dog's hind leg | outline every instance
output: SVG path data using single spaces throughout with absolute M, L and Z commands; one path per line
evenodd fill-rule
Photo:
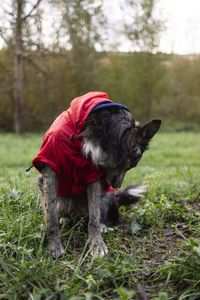
M 102 188 L 100 179 L 99 179 L 94 182 L 88 185 L 87 188 L 88 204 L 89 216 L 88 231 L 90 238 L 90 247 L 91 255 L 93 255 L 96 253 L 100 254 L 102 256 L 108 253 L 108 250 L 101 236 L 100 215 L 100 204 L 102 193 Z
M 45 166 L 41 173 L 42 174 L 43 182 L 40 178 L 40 189 L 42 189 L 43 205 L 45 214 L 46 230 L 49 247 L 53 257 L 57 258 L 57 257 L 61 256 L 64 251 L 64 249 L 61 240 L 58 225 L 58 219 L 56 206 L 57 200 L 57 176 L 54 170 L 52 169 L 47 165 L 45 165 Z

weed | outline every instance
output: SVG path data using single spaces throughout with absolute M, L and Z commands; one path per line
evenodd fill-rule
M 200 291 L 199 287 L 200 281 L 200 243 L 192 238 L 189 238 L 185 244 L 182 248 L 182 253 L 172 261 L 164 264 L 159 270 L 161 275 L 163 275 L 163 278 L 167 278 L 167 283 L 174 282 L 176 283 L 176 288 L 179 295 L 179 299 L 199 299 L 200 295 Z
M 155 300 L 176 299 L 199 299 L 200 269 L 199 255 L 200 251 L 199 241 L 200 235 L 199 215 L 200 211 L 199 200 L 200 165 L 199 156 L 199 133 L 162 133 L 157 135 L 151 145 L 150 150 L 145 153 L 137 168 L 128 172 L 123 185 L 145 183 L 149 186 L 147 193 L 136 207 L 129 211 L 121 207 L 121 222 L 114 231 L 104 235 L 104 239 L 109 249 L 108 255 L 102 258 L 98 257 L 94 258 L 88 255 L 87 220 L 83 218 L 73 225 L 68 219 L 61 227 L 61 234 L 65 248 L 65 254 L 60 258 L 53 261 L 46 247 L 44 217 L 39 195 L 35 183 L 35 178 L 38 173 L 33 169 L 27 173 L 25 171 L 38 151 L 41 141 L 41 135 L 31 134 L 20 137 L 10 134 L 1 134 L 0 164 L 0 299 L 7 299 L 114 299 L 138 299 L 143 294 Z

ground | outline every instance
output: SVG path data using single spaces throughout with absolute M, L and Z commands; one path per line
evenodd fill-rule
M 0 161 L 0 299 L 121 299 L 200 299 L 200 197 L 199 193 L 200 171 L 200 134 L 190 132 L 158 133 L 138 166 L 127 174 L 124 185 L 135 183 L 146 183 L 148 187 L 148 192 L 135 207 L 128 211 L 121 207 L 121 223 L 111 232 L 103 236 L 109 250 L 109 254 L 101 259 L 88 256 L 87 231 L 87 219 L 82 219 L 73 224 L 68 219 L 61 227 L 61 233 L 65 248 L 65 254 L 60 258 L 55 260 L 51 258 L 45 243 L 45 228 L 40 196 L 35 185 L 36 171 L 32 169 L 28 172 L 24 171 L 31 164 L 31 160 L 38 152 L 43 135 L 35 134 L 28 134 L 18 138 L 12 134 L 0 134 Z

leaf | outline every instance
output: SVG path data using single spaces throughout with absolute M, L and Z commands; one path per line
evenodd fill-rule
M 200 247 L 194 247 L 193 250 L 193 254 L 198 257 L 200 258 Z
M 119 209 L 119 212 L 123 213 L 126 212 L 126 207 L 123 205 L 121 205 Z
M 168 300 L 168 294 L 165 292 L 159 292 L 158 297 L 159 300 Z
M 194 246 L 195 248 L 200 246 L 200 244 L 192 238 L 190 238 L 188 243 L 182 247 L 185 249 L 188 249 L 193 250 Z
M 92 300 L 93 298 L 92 299 L 93 295 L 93 294 L 89 292 L 88 293 L 84 293 L 85 299 L 86 300 Z
M 115 290 L 121 298 L 125 300 L 132 299 L 132 298 L 136 293 L 136 292 L 132 290 L 128 290 L 127 288 L 121 287 Z
M 137 234 L 143 227 L 143 217 L 142 215 L 138 216 L 140 215 L 134 215 L 132 219 L 131 225 L 131 229 L 133 234 Z

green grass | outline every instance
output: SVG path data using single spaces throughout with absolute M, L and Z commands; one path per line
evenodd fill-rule
M 87 221 L 83 218 L 74 225 L 67 221 L 61 228 L 61 233 L 65 248 L 65 254 L 60 258 L 55 260 L 51 258 L 46 245 L 44 219 L 40 197 L 35 184 L 35 179 L 38 174 L 34 169 L 26 174 L 25 169 L 31 164 L 31 160 L 38 152 L 43 135 L 29 134 L 22 137 L 17 137 L 12 134 L 0 134 L 0 299 L 125 299 L 139 299 L 146 294 L 151 299 L 200 299 L 200 244 L 200 197 L 196 197 L 200 190 L 199 186 L 200 180 L 200 133 L 180 132 L 178 133 L 161 133 L 156 136 L 136 169 L 129 172 L 126 177 L 124 185 L 135 183 L 146 183 L 149 187 L 148 191 L 139 204 L 130 211 L 121 210 L 122 223 L 113 231 L 103 237 L 109 249 L 109 254 L 102 258 L 93 258 L 88 255 L 87 234 Z M 133 235 L 132 230 L 139 224 L 139 231 Z

